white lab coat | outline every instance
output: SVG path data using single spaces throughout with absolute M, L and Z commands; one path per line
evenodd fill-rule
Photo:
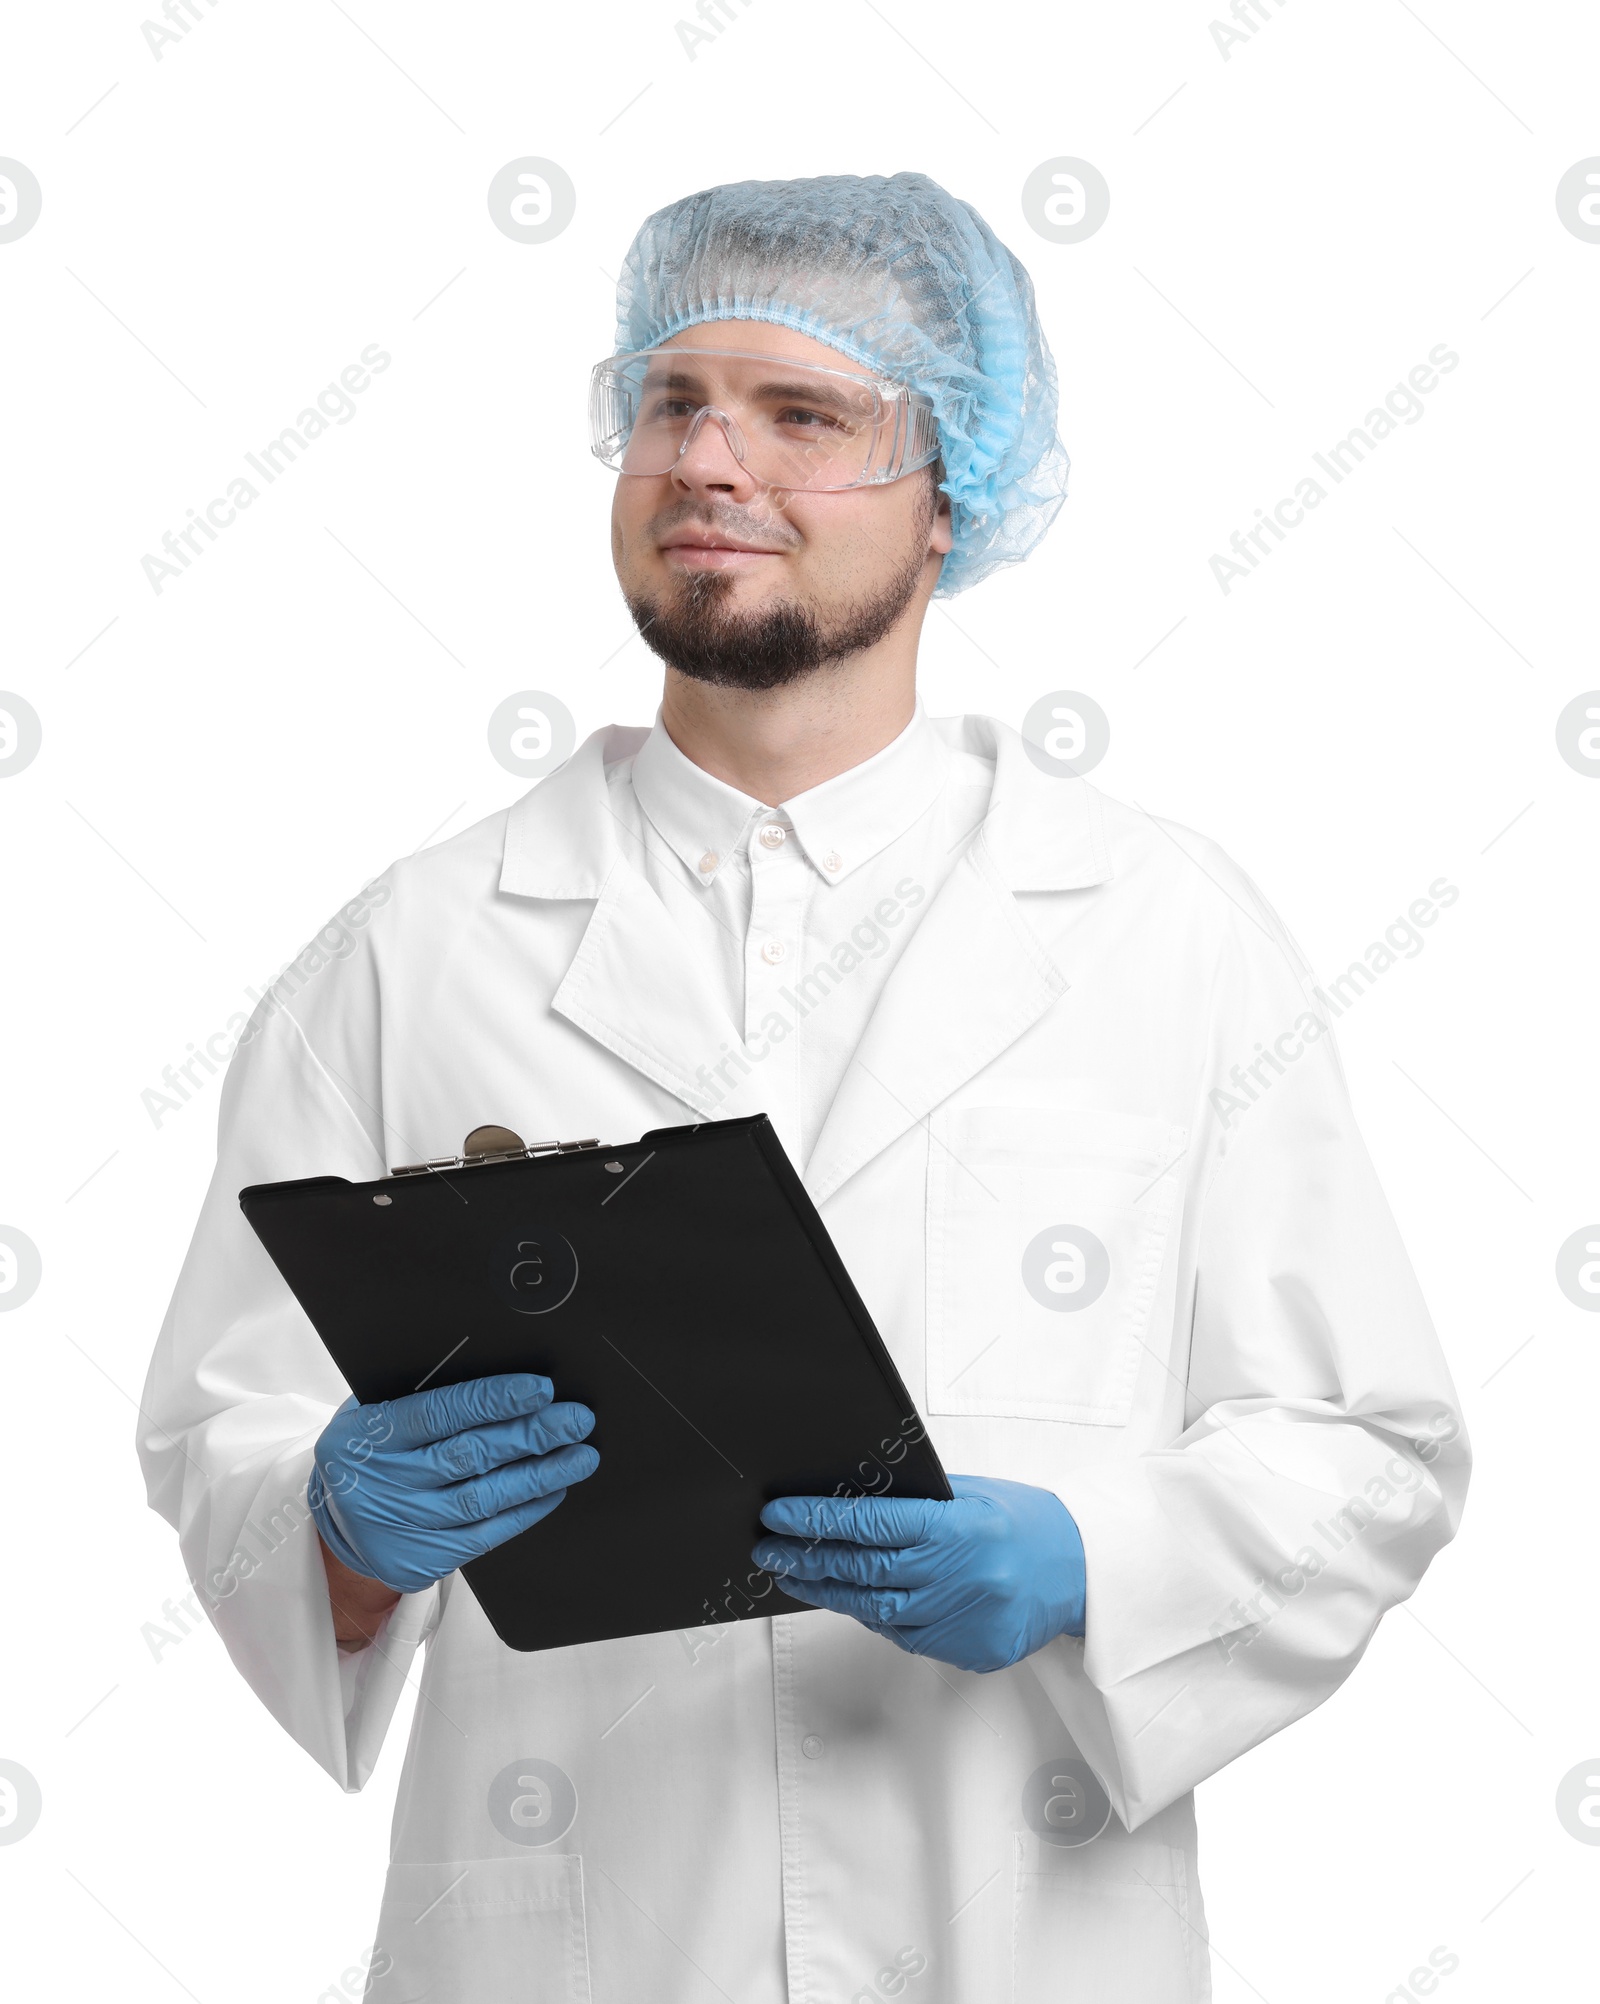
M 1053 1488 L 1079 1523 L 1087 1556 L 1087 1639 L 1060 1638 L 1013 1669 L 981 1677 L 906 1655 L 847 1618 L 820 1611 L 523 1656 L 501 1647 L 459 1576 L 402 1600 L 376 1648 L 340 1657 L 303 1496 L 316 1435 L 347 1390 L 236 1207 L 246 1183 L 329 1173 L 367 1180 L 392 1164 L 448 1154 L 482 1121 L 542 1138 L 631 1139 L 650 1126 L 760 1109 L 760 1069 L 713 1109 L 696 1077 L 729 1033 L 684 940 L 619 848 L 602 767 L 636 750 L 642 730 L 602 731 L 509 811 L 395 866 L 331 928 L 233 1061 L 222 1098 L 219 1166 L 150 1371 L 140 1443 L 153 1504 L 178 1526 L 186 1562 L 237 1665 L 288 1731 L 348 1790 L 364 1785 L 419 1645 L 426 1645 L 369 1995 L 385 2004 L 526 1999 L 546 2004 L 847 2004 L 898 1996 L 917 2004 L 1192 2004 L 1209 1996 L 1191 1789 L 1331 1693 L 1458 1524 L 1469 1460 L 1450 1378 L 1353 1118 L 1304 963 L 1247 878 L 1209 842 L 1035 768 L 1009 727 L 973 716 L 937 723 L 948 743 L 996 763 L 991 811 L 895 965 L 803 1173 L 948 1468 Z M 1024 1249 L 1059 1225 L 1088 1228 L 1109 1252 L 1110 1280 L 1090 1307 L 1056 1313 L 1023 1284 Z

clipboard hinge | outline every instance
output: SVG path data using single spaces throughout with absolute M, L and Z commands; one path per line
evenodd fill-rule
M 390 1179 L 411 1177 L 557 1154 L 567 1154 L 599 1149 L 598 1138 L 525 1144 L 512 1130 L 496 1126 L 475 1128 L 466 1138 L 460 1156 L 430 1159 L 416 1164 L 393 1166 L 389 1171 Z

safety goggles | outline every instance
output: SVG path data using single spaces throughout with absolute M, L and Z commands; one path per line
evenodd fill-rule
M 757 483 L 786 490 L 831 491 L 891 482 L 937 459 L 940 447 L 933 407 L 925 395 L 869 376 L 755 353 L 675 345 L 610 356 L 593 368 L 590 391 L 591 449 L 602 462 L 620 473 L 663 475 L 679 464 L 709 420 L 719 424 L 736 459 Z

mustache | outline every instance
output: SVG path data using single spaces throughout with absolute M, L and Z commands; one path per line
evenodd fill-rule
M 654 541 L 681 527 L 692 525 L 747 541 L 781 540 L 786 548 L 797 548 L 803 538 L 779 510 L 747 508 L 734 504 L 710 506 L 701 501 L 687 499 L 664 510 L 650 521 L 647 532 Z

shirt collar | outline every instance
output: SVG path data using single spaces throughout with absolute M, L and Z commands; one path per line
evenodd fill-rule
M 928 810 L 947 780 L 951 757 L 918 700 L 905 730 L 873 756 L 773 809 L 713 776 L 685 756 L 665 730 L 660 713 L 634 760 L 632 775 L 636 797 L 653 826 L 691 872 L 708 884 L 729 858 L 743 851 L 754 818 L 791 827 L 806 856 L 826 882 L 840 882 L 909 828 Z
M 721 867 L 740 851 L 753 816 L 769 813 L 764 804 L 694 764 L 679 748 L 666 731 L 659 708 L 653 726 L 633 759 L 632 780 L 635 795 L 648 820 L 689 871 L 706 884 L 712 881 Z

